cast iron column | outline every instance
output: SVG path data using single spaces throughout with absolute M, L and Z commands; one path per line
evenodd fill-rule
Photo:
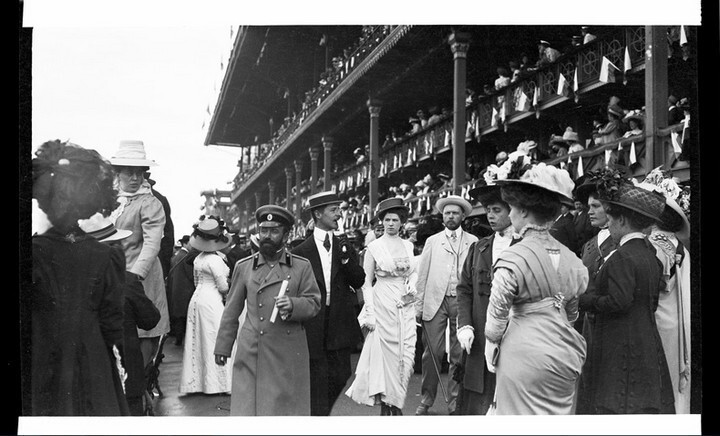
M 293 170 L 291 166 L 285 167 L 286 181 L 286 209 L 290 211 L 291 210 L 292 194 L 292 182 Z
M 323 135 L 322 139 L 324 154 L 324 166 L 323 175 L 324 179 L 323 184 L 323 191 L 329 191 L 331 186 L 331 153 L 333 145 L 333 141 L 332 137 L 324 136 Z
M 453 139 L 452 143 L 453 151 L 453 171 L 452 194 L 460 194 L 460 185 L 465 183 L 465 167 L 466 163 L 465 154 L 465 135 L 466 115 L 465 104 L 466 76 L 467 65 L 466 57 L 469 46 L 469 34 L 464 32 L 456 32 L 450 35 L 449 40 L 454 60 L 454 106 L 453 129 Z
M 297 224 L 301 221 L 300 217 L 302 209 L 301 183 L 302 169 L 302 161 L 298 160 L 295 160 L 294 163 L 296 179 L 296 192 L 295 205 L 296 207 L 294 212 L 296 219 Z
M 668 97 L 668 64 L 667 59 L 668 51 L 666 27 L 660 26 L 645 26 L 645 105 L 646 109 L 645 142 L 645 164 L 646 172 L 663 164 L 669 165 L 670 161 L 665 152 L 663 138 L 657 135 L 657 129 L 667 127 L 668 119 L 667 101 Z
M 315 146 L 314 146 L 309 149 L 309 151 L 311 162 L 311 166 L 310 195 L 315 194 L 317 190 L 316 188 L 318 177 L 318 160 L 320 153 L 320 148 Z
M 371 217 L 374 217 L 375 208 L 378 202 L 378 194 L 379 136 L 379 115 L 381 110 L 382 102 L 378 100 L 370 98 L 367 102 L 370 115 L 369 169 L 369 202 Z
M 269 203 L 267 204 L 275 204 L 275 189 L 276 185 L 274 181 L 269 181 L 268 183 L 269 199 Z

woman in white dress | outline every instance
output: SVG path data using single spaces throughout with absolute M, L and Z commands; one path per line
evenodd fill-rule
M 391 198 L 378 203 L 377 214 L 384 226 L 384 234 L 369 244 L 363 261 L 366 279 L 363 289 L 365 301 L 358 319 L 363 330 L 367 333 L 355 372 L 355 379 L 346 394 L 357 403 L 372 406 L 381 404 L 381 415 L 402 415 L 401 410 L 405 401 L 409 380 L 414 371 L 414 359 L 416 339 L 415 312 L 413 304 L 415 300 L 416 261 L 411 242 L 400 238 L 399 233 L 401 226 L 407 219 L 408 212 L 401 198 Z
M 179 391 L 183 393 L 194 393 L 201 392 L 206 394 L 229 393 L 231 389 L 232 366 L 220 366 L 215 363 L 214 356 L 215 343 L 224 307 L 224 300 L 229 288 L 229 267 L 218 252 L 230 245 L 231 239 L 222 220 L 213 216 L 201 217 L 200 222 L 195 224 L 189 244 L 201 252 L 194 260 L 194 276 L 195 290 L 189 304 L 188 309 L 181 376 Z

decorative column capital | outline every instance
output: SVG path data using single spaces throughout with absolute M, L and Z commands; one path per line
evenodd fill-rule
M 276 186 L 276 185 L 275 181 L 268 181 L 268 188 L 272 190 L 274 190 Z
M 285 168 L 285 170 L 286 178 L 291 180 L 293 175 L 293 167 L 289 166 Z
M 381 101 L 376 99 L 371 98 L 367 100 L 367 105 L 371 118 L 375 118 L 379 117 L 380 111 L 381 111 L 382 103 Z
M 299 176 L 303 166 L 303 164 L 301 160 L 294 160 L 294 166 L 295 170 L 298 175 Z
M 325 151 L 329 151 L 332 149 L 333 143 L 333 138 L 328 136 L 323 136 L 321 140 Z
M 316 146 L 313 146 L 309 148 L 309 151 L 310 157 L 312 161 L 317 161 L 319 157 L 320 153 L 320 148 Z
M 470 34 L 466 32 L 454 32 L 449 36 L 448 41 L 450 45 L 455 58 L 466 58 L 467 52 L 469 48 Z

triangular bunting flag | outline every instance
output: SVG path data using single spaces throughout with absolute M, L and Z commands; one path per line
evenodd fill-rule
M 538 106 L 539 96 L 539 87 L 536 86 L 536 87 L 533 94 L 532 106 L 536 108 Z
M 671 140 L 674 152 L 677 153 L 681 153 L 682 149 L 681 145 L 679 141 L 679 134 L 676 132 L 671 132 Z
M 567 156 L 567 164 L 570 165 L 571 163 L 571 157 L 569 153 Z
M 622 143 L 620 142 L 618 142 L 618 149 L 617 147 L 618 152 L 622 151 L 623 150 Z
M 683 124 L 682 136 L 680 140 L 682 144 L 683 142 L 684 144 L 684 139 L 685 133 L 688 129 L 689 128 L 690 116 L 688 113 L 683 120 L 682 122 Z
M 630 164 L 635 164 L 637 161 L 635 147 L 634 141 L 633 143 L 632 141 L 629 154 L 629 158 Z
M 578 156 L 577 171 L 577 177 L 581 177 L 584 175 L 584 171 L 583 164 L 582 156 Z
M 605 164 L 606 166 L 609 164 L 611 156 L 611 151 L 610 149 L 606 149 L 605 152 Z
M 623 73 L 624 71 L 623 83 L 627 85 L 627 72 L 631 70 L 632 68 L 632 64 L 629 52 L 629 49 L 626 45 L 625 49 L 624 62 L 624 68 Z
M 506 106 L 504 101 L 501 105 L 500 109 L 499 118 L 502 123 L 505 123 L 506 115 Z
M 516 110 L 517 111 L 527 111 L 529 107 L 529 101 L 526 93 L 522 91 L 520 91 L 520 95 L 517 101 Z
M 578 71 L 578 70 L 579 69 L 575 68 L 573 78 L 573 91 L 575 94 L 578 90 L 579 88 Z
M 445 130 L 444 147 L 446 147 L 450 146 L 451 142 L 451 134 L 446 128 Z
M 681 46 L 688 43 L 685 27 L 681 25 L 680 28 L 680 46 Z
M 615 71 L 620 71 L 607 57 L 603 56 L 600 73 L 599 80 L 605 83 L 610 83 L 615 82 Z
M 559 76 L 558 83 L 558 87 L 556 93 L 560 96 L 566 96 L 569 88 L 567 80 L 565 78 L 564 74 L 560 73 Z
M 498 114 L 497 110 L 493 107 L 491 121 L 491 126 L 493 127 L 497 126 L 497 121 L 498 123 L 497 117 L 498 119 Z

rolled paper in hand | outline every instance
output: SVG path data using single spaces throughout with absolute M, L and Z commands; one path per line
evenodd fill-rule
M 281 298 L 285 293 L 287 289 L 289 281 L 287 279 L 282 282 L 280 290 L 278 294 L 277 298 Z M 277 306 L 278 305 L 275 305 L 272 312 L 270 319 L 270 323 L 274 323 L 277 316 L 279 310 Z

